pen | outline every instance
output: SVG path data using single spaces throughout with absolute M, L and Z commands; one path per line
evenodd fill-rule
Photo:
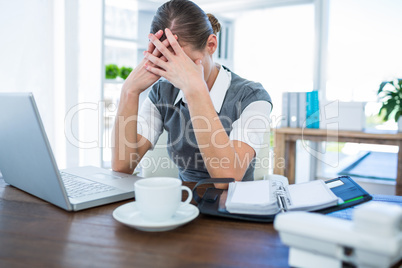
M 286 202 L 284 196 L 280 194 L 278 194 L 277 197 L 279 207 L 281 211 L 282 212 L 286 212 L 287 208 Z

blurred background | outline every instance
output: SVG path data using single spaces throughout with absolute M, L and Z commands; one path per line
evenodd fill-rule
M 82 165 L 110 167 L 111 130 L 122 83 L 128 72 L 140 61 L 147 46 L 150 23 L 157 8 L 166 1 L 158 0 L 16 0 L 12 1 L 0 0 L 0 92 L 30 91 L 34 93 L 48 136 L 60 168 Z M 397 132 L 397 123 L 392 119 L 385 122 L 377 115 L 382 103 L 378 100 L 377 91 L 381 82 L 402 77 L 402 0 L 195 0 L 197 4 L 205 11 L 217 16 L 222 26 L 216 60 L 241 76 L 262 83 L 273 99 L 272 128 L 278 127 L 282 113 L 282 92 L 298 92 L 319 91 L 320 105 L 336 101 L 364 107 L 364 118 L 358 123 L 364 130 L 392 132 Z M 317 165 L 314 177 L 321 178 L 335 176 L 339 170 L 350 163 L 342 164 L 343 159 L 355 158 L 369 151 L 384 152 L 396 155 L 398 149 L 394 146 L 377 146 L 361 144 L 337 144 L 325 143 L 328 158 L 337 158 L 337 166 Z M 300 162 L 297 164 L 296 181 L 302 181 L 310 176 L 307 166 Z M 381 185 L 395 185 L 391 180 L 379 180 Z

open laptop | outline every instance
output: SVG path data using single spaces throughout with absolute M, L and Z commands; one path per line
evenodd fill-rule
M 106 204 L 134 197 L 134 182 L 142 178 L 136 176 L 115 172 L 105 169 L 94 167 L 80 167 L 59 171 L 46 134 L 32 93 L 0 93 L 0 171 L 5 181 L 9 184 L 66 210 L 75 211 Z

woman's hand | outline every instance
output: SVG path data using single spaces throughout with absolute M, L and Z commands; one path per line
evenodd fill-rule
M 150 34 L 149 39 L 153 44 L 162 54 L 167 60 L 167 61 L 148 52 L 145 53 L 145 57 L 154 64 L 146 64 L 146 69 L 156 76 L 161 76 L 165 78 L 176 87 L 184 91 L 185 94 L 193 90 L 195 85 L 200 85 L 201 82 L 206 86 L 203 73 L 203 67 L 201 64 L 201 59 L 197 59 L 194 61 L 185 53 L 169 29 L 165 29 L 165 34 L 170 46 L 173 50 L 168 49 L 159 39 L 157 35 Z
M 147 58 L 144 57 L 140 63 L 130 74 L 125 81 L 123 85 L 122 90 L 126 92 L 138 95 L 149 87 L 161 77 L 146 70 L 145 66 L 149 66 L 150 65 L 154 66 L 152 62 L 149 62 Z M 151 54 L 156 57 L 162 61 L 168 61 L 154 45 L 150 40 L 148 46 L 148 50 L 145 52 Z M 153 35 L 166 50 L 169 46 L 169 42 L 167 39 L 162 42 L 159 41 L 163 34 L 163 30 L 159 30 L 158 32 Z

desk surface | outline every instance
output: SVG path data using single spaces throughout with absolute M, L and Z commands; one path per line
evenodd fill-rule
M 77 212 L 67 212 L 39 199 L 8 185 L 0 178 L 0 267 L 24 267 L 28 266 L 37 267 L 288 267 L 288 248 L 282 244 L 277 233 L 271 224 L 245 222 L 205 216 L 201 215 L 193 221 L 172 231 L 156 233 L 142 232 L 125 226 L 114 220 L 111 214 L 115 208 L 130 201 L 121 202 Z M 185 184 L 191 187 L 194 184 Z
M 376 139 L 380 138 L 392 140 L 402 140 L 402 133 L 398 132 L 399 133 L 374 133 L 359 131 L 335 130 L 322 129 L 300 128 L 276 128 L 275 131 L 276 133 L 293 134 L 298 135 L 315 136 L 338 137 L 359 138 Z

